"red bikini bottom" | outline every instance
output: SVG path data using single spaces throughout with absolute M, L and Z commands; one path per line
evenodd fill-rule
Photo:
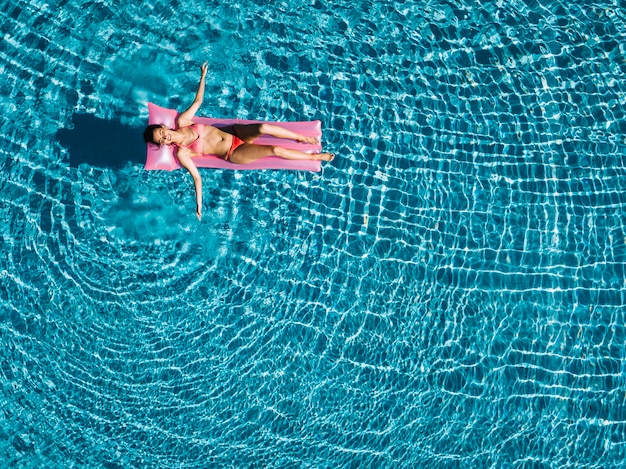
M 229 160 L 230 157 L 235 150 L 240 146 L 245 143 L 243 140 L 238 137 L 234 135 L 232 137 L 232 141 L 231 146 L 225 157 L 225 160 Z

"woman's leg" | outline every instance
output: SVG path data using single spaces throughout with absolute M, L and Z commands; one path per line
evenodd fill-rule
M 292 149 L 288 149 L 277 146 L 267 146 L 247 143 L 237 147 L 228 160 L 237 164 L 248 164 L 261 158 L 274 155 L 285 159 L 298 160 L 319 160 L 330 161 L 334 158 L 334 154 L 330 153 L 323 153 L 311 154 Z
M 305 136 L 273 124 L 263 123 L 261 124 L 239 124 L 233 126 L 235 132 L 240 138 L 248 143 L 252 142 L 261 135 L 268 135 L 277 138 L 294 140 L 300 142 L 315 144 L 319 143 L 319 139 L 317 137 L 309 136 Z

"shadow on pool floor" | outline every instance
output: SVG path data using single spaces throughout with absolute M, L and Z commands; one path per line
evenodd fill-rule
M 75 114 L 73 118 L 73 129 L 58 129 L 56 136 L 63 147 L 67 148 L 70 158 L 70 167 L 77 167 L 81 164 L 85 163 L 92 166 L 103 168 L 121 169 L 129 162 L 142 165 L 145 161 L 145 144 L 142 138 L 142 128 L 134 128 L 123 124 L 119 121 L 106 120 L 87 114 Z

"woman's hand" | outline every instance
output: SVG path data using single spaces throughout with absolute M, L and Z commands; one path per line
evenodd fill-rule
M 201 208 L 197 208 L 196 213 L 197 218 L 201 221 L 202 217 L 202 215 Z
M 208 62 L 204 62 L 201 66 L 201 72 L 203 77 L 205 76 L 208 70 Z

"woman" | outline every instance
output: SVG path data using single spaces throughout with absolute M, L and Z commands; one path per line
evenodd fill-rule
M 279 138 L 289 139 L 312 144 L 318 143 L 318 138 L 301 135 L 275 125 L 267 124 L 234 125 L 220 129 L 213 126 L 194 123 L 192 119 L 203 102 L 205 86 L 204 82 L 208 67 L 206 61 L 201 67 L 201 78 L 195 98 L 191 106 L 176 118 L 176 129 L 170 129 L 163 125 L 149 125 L 144 132 L 144 141 L 160 145 L 176 145 L 176 157 L 180 163 L 193 177 L 196 196 L 196 214 L 199 220 L 202 216 L 202 181 L 198 170 L 193 161 L 194 157 L 210 154 L 215 155 L 236 164 L 246 164 L 267 156 L 274 155 L 287 159 L 317 159 L 331 162 L 335 155 L 331 153 L 310 154 L 295 150 L 274 146 L 258 145 L 251 142 L 261 135 L 268 135 Z

